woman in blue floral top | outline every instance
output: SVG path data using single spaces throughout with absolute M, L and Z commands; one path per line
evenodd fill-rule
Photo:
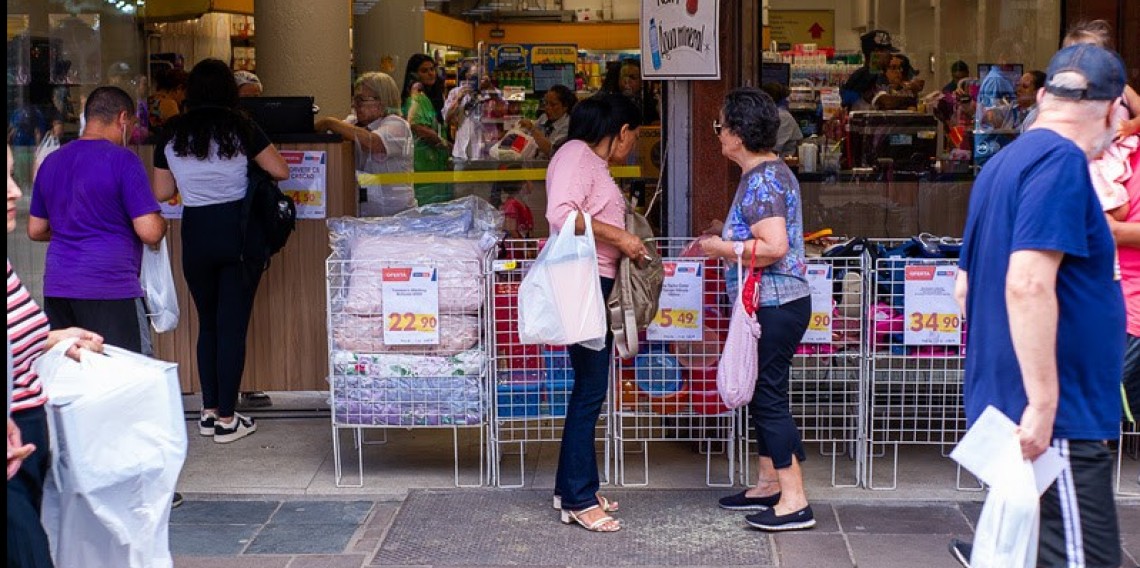
M 756 88 L 741 88 L 728 93 L 715 128 L 723 155 L 740 166 L 743 173 L 721 235 L 703 241 L 704 252 L 712 257 L 720 257 L 749 266 L 755 253 L 755 265 L 763 268 L 760 290 L 760 307 L 755 314 L 763 330 L 758 344 L 759 371 L 749 413 L 754 426 L 759 453 L 758 481 L 755 487 L 719 500 L 724 509 L 759 512 L 745 517 L 750 526 L 769 531 L 811 529 L 816 524 L 804 490 L 800 463 L 806 459 L 799 431 L 790 412 L 788 389 L 793 355 L 808 326 L 811 311 L 810 290 L 806 280 L 800 189 L 794 175 L 774 152 L 779 124 L 778 109 L 770 97 Z M 730 293 L 736 299 L 738 265 L 732 264 L 726 275 Z

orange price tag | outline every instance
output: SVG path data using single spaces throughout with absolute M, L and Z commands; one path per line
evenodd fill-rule
M 658 311 L 653 323 L 663 328 L 669 328 L 673 327 L 685 329 L 696 329 L 698 320 L 697 310 L 685 309 L 663 308 Z
M 932 313 L 914 312 L 909 315 L 909 327 L 912 332 L 930 331 L 942 333 L 956 333 L 960 331 L 961 323 L 961 319 L 958 314 L 948 313 Z
M 824 331 L 830 333 L 831 331 L 831 315 L 826 312 L 812 312 L 809 322 L 808 329 L 812 331 Z
M 392 313 L 388 314 L 387 319 L 388 331 L 399 333 L 401 332 L 432 333 L 436 331 L 438 324 L 438 318 L 432 314 L 421 314 L 406 312 L 404 313 Z

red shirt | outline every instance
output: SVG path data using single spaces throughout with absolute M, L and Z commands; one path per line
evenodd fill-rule
M 514 197 L 508 197 L 503 203 L 501 207 L 501 211 L 506 218 L 514 220 L 517 225 L 517 232 L 521 238 L 529 238 L 534 227 L 534 222 L 533 215 L 529 207 Z

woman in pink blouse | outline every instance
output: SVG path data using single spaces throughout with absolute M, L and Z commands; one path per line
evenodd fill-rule
M 636 142 L 642 118 L 639 110 L 624 96 L 607 96 L 580 102 L 572 111 L 567 140 L 551 159 L 547 174 L 548 202 L 546 214 L 552 234 L 558 232 L 572 210 L 589 213 L 596 241 L 602 294 L 607 297 L 612 289 L 621 255 L 640 260 L 648 252 L 639 238 L 624 229 L 626 206 L 621 192 L 609 172 L 608 163 L 625 161 Z M 613 532 L 621 529 L 621 524 L 609 514 L 617 510 L 618 504 L 598 495 L 599 481 L 594 445 L 595 427 L 608 388 L 613 336 L 607 333 L 605 348 L 599 352 L 577 345 L 569 346 L 569 355 L 575 378 L 574 385 L 568 404 L 556 477 L 554 503 L 562 512 L 562 521 L 567 524 L 575 522 L 593 532 Z M 585 222 L 581 215 L 576 220 L 577 233 L 585 232 Z M 565 285 L 590 285 L 586 283 L 566 283 Z

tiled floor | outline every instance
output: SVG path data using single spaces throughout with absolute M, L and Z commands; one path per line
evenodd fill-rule
M 188 501 L 171 517 L 171 545 L 179 568 L 202 568 L 219 565 L 256 568 L 399 566 L 766 566 L 817 568 L 956 568 L 946 549 L 951 537 L 969 537 L 981 507 L 973 503 L 921 502 L 871 504 L 842 502 L 813 504 L 818 524 L 812 531 L 771 535 L 750 529 L 742 522 L 743 514 L 716 509 L 714 502 L 720 491 L 614 490 L 606 493 L 622 502 L 623 530 L 615 535 L 598 535 L 560 524 L 544 490 L 453 489 L 412 491 L 403 503 L 359 501 Z M 1126 556 L 1124 566 L 1135 566 L 1140 547 L 1140 503 L 1118 507 Z

